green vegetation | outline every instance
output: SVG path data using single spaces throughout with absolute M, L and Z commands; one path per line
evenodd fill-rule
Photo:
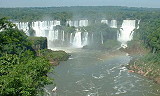
M 67 60 L 69 55 L 64 51 L 53 51 L 48 49 L 44 49 L 42 50 L 38 50 L 40 51 L 40 55 L 46 58 L 48 58 L 53 61 L 56 60 L 60 61 L 64 61 Z
M 89 43 L 91 44 L 86 47 L 83 48 L 93 48 L 107 50 L 113 49 L 118 46 L 120 46 L 120 44 L 117 40 L 117 29 L 115 28 L 116 29 L 111 28 L 107 25 L 102 23 L 95 23 L 97 24 L 92 24 L 86 27 L 84 27 L 85 31 L 90 32 L 88 33 L 93 33 L 93 35 L 94 41 L 93 39 L 92 41 L 92 36 L 90 36 L 91 38 L 89 38 L 91 42 Z
M 1 11 L 0 18 L 5 17 L 5 16 L 10 17 L 11 20 L 18 21 L 27 21 L 46 20 L 50 20 L 57 19 L 65 22 L 66 20 L 70 19 L 87 18 L 92 21 L 98 20 L 104 18 L 109 19 L 107 20 L 115 19 L 120 21 L 126 19 L 126 18 L 135 19 L 148 19 L 152 17 L 152 13 L 153 14 L 158 17 L 160 16 L 156 13 L 160 11 L 159 10 L 158 8 L 138 8 L 132 7 L 108 6 L 75 6 L 71 7 L 47 7 L 43 8 L 39 7 L 33 8 L 0 8 L 0 13 Z
M 135 52 L 135 47 L 138 51 L 140 48 L 139 54 L 141 54 L 141 56 L 139 57 L 134 57 L 134 59 L 130 62 L 132 63 L 128 66 L 129 68 L 129 69 L 133 70 L 138 73 L 152 79 L 157 82 L 160 83 L 160 74 L 159 76 L 160 68 L 160 58 L 159 60 L 160 54 L 159 56 L 160 52 L 160 20 L 159 16 L 157 16 L 160 12 L 153 12 L 149 14 L 149 18 L 144 15 L 143 16 L 140 25 L 140 29 L 136 30 L 135 34 L 134 35 L 134 40 L 129 43 L 129 48 L 127 49 L 132 50 L 132 48 Z M 149 50 L 145 52 L 144 51 L 144 50 Z M 141 45 L 140 46 L 140 47 L 137 46 Z M 131 46 L 134 45 L 136 46 Z
M 53 83 L 53 80 L 47 76 L 47 73 L 51 71 L 52 67 L 49 61 L 49 60 L 53 55 L 53 59 L 57 58 L 57 60 L 65 60 L 61 58 L 63 57 L 63 55 L 67 56 L 69 55 L 64 52 L 54 52 L 50 50 L 45 49 L 47 44 L 46 43 L 46 38 L 27 37 L 24 32 L 21 31 L 16 28 L 16 26 L 10 22 L 5 18 L 1 18 L 0 21 L 0 26 L 1 30 L 0 35 L 0 82 L 0 96 L 35 96 L 40 93 L 43 94 L 43 88 L 45 85 Z M 39 51 L 36 46 L 39 46 L 40 51 L 45 50 L 42 52 L 43 56 L 37 55 Z M 65 57 L 66 61 L 67 57 Z
M 47 38 L 45 37 L 28 37 L 27 39 L 31 42 L 32 48 L 37 51 L 38 50 L 43 49 L 47 49 Z
M 108 50 L 112 49 L 116 49 L 120 46 L 120 42 L 119 42 L 116 40 L 108 40 L 106 41 L 105 41 L 103 45 L 102 45 L 104 49 L 108 49 Z
M 49 49 L 41 49 L 43 50 L 38 50 L 37 52 L 39 56 L 43 57 L 49 60 L 52 65 L 58 65 L 59 63 L 59 61 L 64 61 L 68 60 L 68 59 L 70 55 L 69 55 L 64 51 L 53 51 Z

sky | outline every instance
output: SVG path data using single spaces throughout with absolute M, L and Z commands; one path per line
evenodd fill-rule
M 156 8 L 160 8 L 160 0 L 0 0 L 0 7 L 52 7 L 69 6 L 120 6 L 137 7 L 141 7 Z

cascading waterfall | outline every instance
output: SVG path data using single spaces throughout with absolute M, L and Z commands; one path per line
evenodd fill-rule
M 77 21 L 79 20 L 72 21 L 70 20 L 66 22 L 66 25 L 77 27 L 81 27 L 88 26 L 88 20 L 81 20 Z
M 139 29 L 140 20 L 138 20 L 137 29 Z
M 132 39 L 134 30 L 136 27 L 136 20 L 123 20 L 122 26 L 121 27 L 119 31 L 120 31 L 118 37 L 118 41 L 122 42 L 121 43 L 121 46 L 125 48 L 126 46 L 127 48 L 127 41 L 133 40 Z
M 57 40 L 58 38 L 58 30 L 55 30 L 54 35 L 54 40 Z
M 47 39 L 49 40 L 47 41 L 53 41 L 54 39 L 54 33 L 55 31 L 54 30 L 52 31 L 53 30 L 49 31 L 49 34 Z
M 101 31 L 101 44 L 103 44 L 103 33 Z
M 74 27 L 78 27 L 79 26 L 78 22 L 79 23 L 78 21 L 74 21 Z
M 92 38 L 91 39 L 93 44 L 94 40 L 94 34 L 92 32 Z
M 88 20 L 80 20 L 79 23 L 80 28 L 81 27 L 88 26 Z
M 14 23 L 17 25 L 18 29 L 24 30 L 26 34 L 29 35 L 29 31 L 28 31 L 30 27 L 34 29 L 32 30 L 35 30 L 35 36 L 40 37 L 47 37 L 48 43 L 48 47 L 51 48 L 51 46 L 54 47 L 56 47 L 56 42 L 61 42 L 61 45 L 59 43 L 58 46 L 60 46 L 67 45 L 71 45 L 74 47 L 80 48 L 86 45 L 88 45 L 89 42 L 93 44 L 95 41 L 96 35 L 92 33 L 89 34 L 87 31 L 88 30 L 84 30 L 87 32 L 80 32 L 78 29 L 76 33 L 65 33 L 64 30 L 57 30 L 56 27 L 58 25 L 60 25 L 60 21 L 56 20 L 52 20 L 54 21 L 39 21 L 31 22 L 29 25 L 29 22 L 24 22 Z M 121 42 L 123 47 L 127 47 L 127 41 L 129 41 L 132 39 L 134 31 L 134 29 L 138 29 L 139 27 L 140 20 L 139 19 L 136 23 L 136 20 L 123 20 L 123 22 L 120 28 L 117 33 L 117 40 Z M 67 21 L 66 25 L 73 26 L 77 28 L 81 29 L 86 26 L 88 26 L 89 22 L 88 24 L 89 21 L 85 19 L 81 19 L 83 20 L 79 20 L 71 21 L 72 20 Z M 112 20 L 109 22 L 107 22 L 109 21 L 104 19 L 99 22 L 109 25 L 112 28 L 117 28 L 117 20 Z M 100 36 L 100 43 L 102 44 L 104 43 L 103 39 L 103 34 L 101 31 Z M 89 38 L 91 39 L 88 39 Z
M 73 33 L 70 33 L 70 44 L 74 43 L 73 42 Z
M 29 36 L 29 31 L 28 33 L 29 29 L 29 25 L 28 27 L 29 23 L 27 22 L 18 22 L 20 23 L 15 23 L 18 28 L 18 29 L 23 30 L 26 34 L 27 35 Z
M 35 31 L 35 36 L 40 37 L 47 37 L 48 43 L 48 48 L 49 48 L 55 44 L 51 43 L 55 40 L 58 40 L 59 31 L 55 29 L 55 26 L 60 25 L 60 21 L 55 20 L 53 21 L 38 21 L 32 22 L 32 26 L 31 26 Z
M 117 28 L 117 20 L 111 20 L 110 27 L 113 28 Z
M 109 25 L 108 24 L 108 20 L 101 20 L 101 23 Z
M 83 38 L 83 42 L 82 46 L 88 45 L 88 32 L 84 32 L 83 34 L 84 34 Z
M 54 26 L 60 25 L 60 21 L 56 20 L 54 20 Z
M 74 22 L 70 20 L 66 22 L 67 24 L 67 26 L 74 26 Z
M 81 32 L 76 32 L 73 40 L 73 45 L 74 47 L 79 48 L 83 47 L 82 44 L 81 36 Z

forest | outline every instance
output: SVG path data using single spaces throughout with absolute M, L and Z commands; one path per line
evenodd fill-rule
M 45 85 L 54 83 L 53 82 L 53 78 L 49 78 L 47 75 L 48 72 L 52 72 L 50 71 L 53 70 L 53 64 L 58 63 L 58 62 L 63 60 L 67 60 L 69 55 L 63 51 L 52 51 L 48 49 L 45 48 L 47 48 L 46 44 L 47 46 L 46 38 L 40 37 L 29 37 L 22 31 L 17 29 L 17 28 L 13 23 L 9 21 L 5 18 L 1 18 L 0 21 L 0 31 L 1 29 L 0 36 L 0 86 L 0 95 L 3 96 L 34 96 L 38 94 L 41 95 L 43 94 L 43 89 Z

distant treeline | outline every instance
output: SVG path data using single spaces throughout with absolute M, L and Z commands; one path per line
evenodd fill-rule
M 0 18 L 8 16 L 11 20 L 16 21 L 26 21 L 45 20 L 51 20 L 56 19 L 60 20 L 64 22 L 69 19 L 75 19 L 79 18 L 81 19 L 86 18 L 90 20 L 103 19 L 107 19 L 109 20 L 114 19 L 118 20 L 131 19 L 148 19 L 152 17 L 152 15 L 159 17 L 159 15 L 160 9 L 156 8 L 143 8 L 127 7 L 123 7 L 105 6 L 77 6 L 73 7 L 46 7 L 40 8 L 42 7 L 20 8 L 0 8 Z

